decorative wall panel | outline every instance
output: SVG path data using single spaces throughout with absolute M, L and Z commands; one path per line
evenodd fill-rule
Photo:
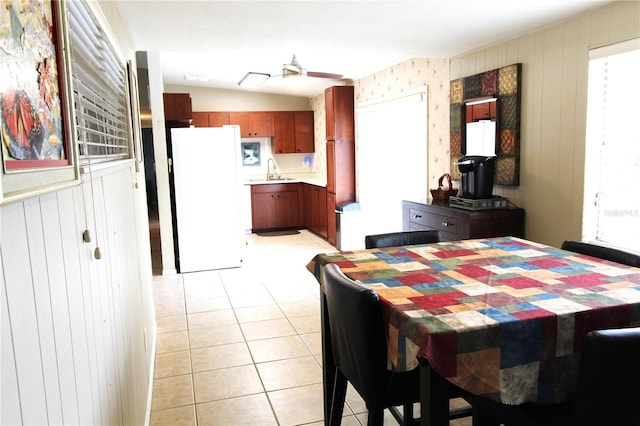
M 498 131 L 496 149 L 497 154 L 495 184 L 500 185 L 515 186 L 519 185 L 519 166 L 521 83 L 522 64 L 518 63 L 451 81 L 450 86 L 450 153 L 452 177 L 457 180 L 461 179 L 460 172 L 455 164 L 464 154 L 464 100 L 489 96 L 497 97 L 499 106 L 498 117 Z

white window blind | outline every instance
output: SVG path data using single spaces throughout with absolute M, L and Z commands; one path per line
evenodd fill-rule
M 68 10 L 68 29 L 70 44 L 73 96 L 79 158 L 82 163 L 108 161 L 130 157 L 130 131 L 128 115 L 128 91 L 125 65 L 121 63 L 106 35 L 85 2 L 81 1 L 70 1 L 66 3 Z
M 583 214 L 583 240 L 596 241 L 633 250 L 640 250 L 638 243 L 640 239 L 640 164 L 640 136 L 638 120 L 640 112 L 640 38 L 590 51 L 588 91 L 586 156 L 585 167 L 585 202 Z

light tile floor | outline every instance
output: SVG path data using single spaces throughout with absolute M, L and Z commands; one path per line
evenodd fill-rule
M 151 426 L 170 425 L 321 425 L 323 421 L 319 295 L 319 284 L 305 266 L 318 253 L 335 251 L 335 247 L 303 229 L 299 234 L 273 237 L 248 235 L 245 260 L 241 268 L 166 276 L 154 275 L 154 293 L 158 326 L 151 422 Z M 366 409 L 359 395 L 349 388 L 342 425 L 366 425 Z M 470 418 L 451 423 L 460 426 L 471 425 Z M 385 424 L 397 424 L 390 414 L 386 413 Z

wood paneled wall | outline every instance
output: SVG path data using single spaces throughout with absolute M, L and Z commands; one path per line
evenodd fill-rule
M 640 1 L 621 1 L 506 42 L 473 51 L 452 59 L 450 72 L 452 80 L 519 62 L 523 64 L 522 76 L 521 161 L 520 186 L 515 188 L 497 187 L 494 193 L 507 197 L 526 210 L 526 239 L 559 246 L 564 239 L 581 239 L 583 203 L 588 59 L 588 49 L 634 38 L 640 36 Z
M 128 425 L 145 423 L 155 340 L 155 326 L 144 187 L 135 190 L 135 172 L 130 162 L 128 166 L 112 168 L 82 185 L 2 207 L 0 211 L 1 297 L 0 301 L 1 345 L 1 424 L 85 424 Z M 91 243 L 83 243 L 82 232 L 89 228 L 93 239 Z M 97 244 L 103 257 L 97 261 L 93 255 Z

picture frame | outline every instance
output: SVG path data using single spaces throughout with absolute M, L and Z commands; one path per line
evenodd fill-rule
M 8 0 L 0 12 L 0 31 L 11 36 L 0 39 L 0 74 L 4 83 L 0 87 L 0 139 L 2 147 L 2 171 L 0 177 L 1 203 L 5 204 L 79 184 L 79 171 L 77 163 L 77 151 L 72 124 L 72 111 L 70 60 L 67 47 L 64 4 L 57 0 L 38 0 L 27 3 L 16 0 Z
M 129 83 L 129 96 L 131 116 L 133 157 L 135 158 L 135 168 L 136 172 L 140 172 L 141 166 L 140 166 L 143 161 L 143 153 L 140 112 L 139 103 L 139 95 L 137 73 L 132 60 L 127 60 L 127 71 Z
M 467 103 L 476 99 L 485 99 L 489 97 L 496 99 L 496 120 L 497 124 L 496 145 L 496 167 L 494 184 L 504 186 L 518 186 L 520 181 L 520 137 L 522 82 L 522 62 L 509 65 L 450 81 L 450 155 L 451 175 L 453 180 L 461 180 L 461 174 L 456 164 L 466 153 L 466 127 Z
M 260 142 L 242 142 L 241 144 L 242 166 L 260 166 L 261 161 L 260 148 Z

